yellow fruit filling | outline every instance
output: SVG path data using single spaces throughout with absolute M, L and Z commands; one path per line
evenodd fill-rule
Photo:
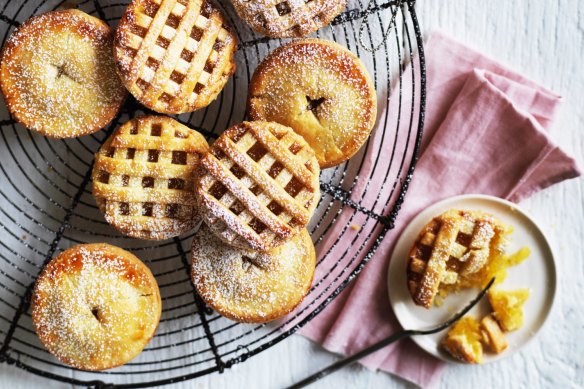
M 465 316 L 452 327 L 448 333 L 442 344 L 445 349 L 454 357 L 464 362 L 475 364 L 482 363 L 483 355 L 483 347 L 481 343 L 482 336 L 479 322 L 473 316 Z
M 475 274 L 469 277 L 469 282 L 471 286 L 482 287 L 486 286 L 492 277 L 496 277 L 496 284 L 499 284 L 506 279 L 508 268 L 513 267 L 521 263 L 529 257 L 532 251 L 527 247 L 523 247 L 514 253 L 509 255 L 502 253 L 493 255 L 485 266 L 485 267 Z
M 493 277 L 497 277 L 495 284 L 499 284 L 505 280 L 508 274 L 508 269 L 521 263 L 530 256 L 531 251 L 528 247 L 524 247 L 511 254 L 506 253 L 506 247 L 508 243 L 508 238 L 512 230 L 512 226 L 505 226 L 499 225 L 490 243 L 488 259 L 482 268 L 473 273 L 460 274 L 455 283 L 441 283 L 437 295 L 443 299 L 449 294 L 467 288 L 482 288 L 486 286 Z
M 488 298 L 494 313 L 494 316 L 499 323 L 502 329 L 507 332 L 516 330 L 523 326 L 523 305 L 529 297 L 530 293 L 529 289 L 523 288 L 522 289 L 512 290 L 490 290 L 488 293 Z

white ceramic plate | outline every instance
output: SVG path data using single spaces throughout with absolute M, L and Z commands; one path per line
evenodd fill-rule
M 540 228 L 529 215 L 515 204 L 495 197 L 482 195 L 464 195 L 446 199 L 429 207 L 414 218 L 401 235 L 393 253 L 388 272 L 388 288 L 390 301 L 397 318 L 404 329 L 426 329 L 445 321 L 462 308 L 477 295 L 478 290 L 474 289 L 465 290 L 458 294 L 449 295 L 442 306 L 425 309 L 414 304 L 407 289 L 406 278 L 407 255 L 419 232 L 432 218 L 452 208 L 461 209 L 481 210 L 492 214 L 514 227 L 508 252 L 513 252 L 527 245 L 531 250 L 531 256 L 517 266 L 509 268 L 507 280 L 497 286 L 502 289 L 531 288 L 531 294 L 524 306 L 524 326 L 516 331 L 506 334 L 509 348 L 499 355 L 485 353 L 484 362 L 490 362 L 509 356 L 529 342 L 542 327 L 551 311 L 556 291 L 556 269 L 551 248 Z M 414 341 L 422 348 L 431 354 L 447 361 L 456 361 L 438 346 L 446 334 L 446 330 L 438 334 L 412 337 Z M 489 303 L 485 297 L 470 313 L 480 318 L 489 312 Z

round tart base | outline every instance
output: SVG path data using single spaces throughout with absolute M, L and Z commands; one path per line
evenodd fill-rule
M 230 247 L 224 243 L 203 225 L 193 238 L 192 257 L 192 281 L 202 299 L 212 308 L 222 315 L 238 322 L 261 323 L 277 319 L 292 311 L 303 299 L 311 285 L 316 263 L 315 251 L 310 236 L 305 229 L 285 244 L 264 253 Z
M 251 119 L 277 122 L 290 127 L 304 138 L 314 150 L 321 168 L 331 167 L 346 161 L 358 151 L 368 138 L 376 119 L 377 105 L 375 89 L 366 68 L 356 55 L 334 42 L 320 39 L 305 39 L 292 42 L 275 50 L 263 60 L 257 68 L 250 83 L 248 99 L 248 111 Z
M 82 244 L 62 252 L 47 265 L 36 282 L 32 302 L 32 318 L 35 329 L 42 343 L 51 353 L 65 364 L 84 370 L 104 370 L 124 364 L 138 355 L 154 335 L 161 316 L 161 301 L 158 286 L 151 272 L 137 257 L 122 249 L 106 244 Z
M 72 9 L 61 11 L 49 12 L 29 19 L 16 29 L 7 42 L 2 53 L 0 72 L 1 89 L 10 113 L 20 122 L 28 128 L 53 138 L 65 138 L 91 134 L 106 126 L 117 114 L 127 94 L 117 75 L 112 54 L 113 30 L 104 22 L 81 11 Z

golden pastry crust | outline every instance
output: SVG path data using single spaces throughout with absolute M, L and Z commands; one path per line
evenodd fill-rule
M 260 1 L 238 0 L 231 1 L 240 17 L 256 32 L 273 38 L 298 37 L 304 37 L 327 25 L 346 8 L 347 0 L 266 0 Z
M 115 36 L 114 53 L 118 71 L 126 87 L 138 101 L 147 107 L 158 112 L 173 114 L 193 111 L 207 106 L 215 99 L 235 70 L 234 54 L 237 47 L 237 40 L 222 13 L 211 0 L 134 0 L 128 7 L 121 20 Z
M 345 48 L 333 42 L 319 39 L 305 39 L 292 42 L 275 50 L 263 60 L 257 68 L 250 83 L 248 99 L 248 110 L 251 120 L 273 121 L 291 127 L 296 132 L 304 137 L 314 150 L 321 168 L 331 167 L 346 161 L 358 151 L 368 138 L 375 123 L 377 112 L 377 101 L 375 89 L 367 70 L 358 57 Z
M 409 291 L 415 303 L 426 308 L 430 308 L 436 295 L 444 287 L 456 285 L 464 282 L 466 278 L 472 279 L 473 275 L 477 274 L 491 261 L 498 255 L 502 255 L 506 232 L 506 227 L 492 215 L 477 211 L 449 210 L 433 219 L 423 228 L 410 251 L 408 259 L 407 276 Z
M 304 229 L 284 245 L 274 248 L 267 252 L 258 252 L 236 248 L 226 245 L 203 224 L 201 229 L 194 235 L 192 253 L 192 280 L 201 298 L 212 308 L 222 315 L 238 322 L 261 323 L 277 319 L 292 311 L 302 300 L 311 286 L 316 262 L 314 247 L 308 232 Z
M 100 209 L 104 214 L 107 221 L 124 234 L 137 238 L 154 240 L 167 239 L 189 231 L 200 221 L 194 193 L 193 179 L 201 157 L 209 148 L 204 136 L 168 117 L 156 116 L 146 116 L 131 120 L 123 125 L 106 140 L 96 155 L 92 174 L 93 182 L 93 194 Z
M 32 299 L 32 318 L 35 329 L 42 343 L 54 356 L 67 365 L 84 370 L 104 370 L 124 364 L 138 355 L 155 334 L 161 315 L 161 299 L 157 283 L 147 266 L 131 253 L 111 245 L 99 244 L 82 244 L 66 250 L 53 259 L 45 268 L 36 282 Z
M 291 129 L 276 123 L 262 122 L 244 122 L 228 129 L 216 140 L 209 151 L 201 160 L 201 171 L 198 175 L 195 191 L 203 219 L 216 234 L 228 244 L 243 248 L 264 251 L 281 244 L 304 229 L 311 217 L 320 197 L 319 178 L 320 170 L 313 151 L 305 141 Z
M 107 125 L 117 114 L 127 94 L 116 73 L 112 54 L 113 30 L 104 22 L 81 11 L 71 9 L 46 13 L 28 19 L 11 35 L 3 49 L 0 70 L 0 84 L 8 109 L 15 118 L 25 126 L 46 136 L 57 138 L 75 137 L 96 132 Z
M 501 328 L 494 316 L 494 314 L 489 314 L 482 319 L 480 325 L 480 330 L 482 339 L 482 343 L 491 351 L 498 354 L 504 351 L 508 346 L 508 344 Z

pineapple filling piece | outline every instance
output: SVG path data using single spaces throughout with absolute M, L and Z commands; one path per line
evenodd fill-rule
M 529 289 L 524 288 L 515 290 L 505 290 L 491 289 L 487 294 L 493 313 L 487 314 L 479 323 L 473 316 L 466 316 L 452 327 L 441 345 L 455 358 L 464 362 L 474 364 L 482 362 L 484 348 L 496 354 L 503 352 L 508 346 L 504 333 L 516 330 L 522 327 L 524 321 L 523 306 L 529 297 L 530 293 Z
M 475 364 L 482 363 L 483 357 L 483 347 L 481 343 L 482 336 L 479 323 L 473 316 L 465 316 L 452 327 L 448 333 L 442 344 L 447 351 L 455 358 L 463 362 Z
M 524 289 L 510 290 L 490 290 L 488 293 L 488 298 L 494 313 L 494 316 L 504 331 L 508 332 L 516 330 L 523 326 L 524 319 L 523 310 L 523 306 L 529 297 L 530 293 L 529 289 L 523 288 Z

